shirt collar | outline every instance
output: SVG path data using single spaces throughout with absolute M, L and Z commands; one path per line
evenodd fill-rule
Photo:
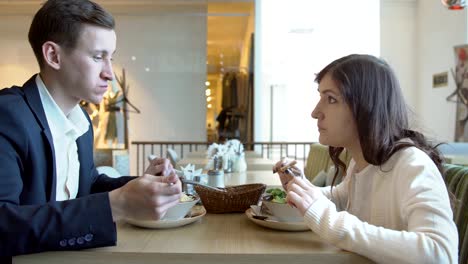
M 67 117 L 56 103 L 53 98 L 50 94 L 41 78 L 39 74 L 36 77 L 36 82 L 47 119 L 52 133 L 57 135 L 60 134 L 65 134 L 71 133 L 75 134 L 76 139 L 87 132 L 89 128 L 89 123 L 83 112 L 78 104 L 71 110 Z

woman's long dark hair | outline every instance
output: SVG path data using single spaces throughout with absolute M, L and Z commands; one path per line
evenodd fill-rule
M 370 164 L 379 166 L 383 164 L 396 152 L 404 148 L 414 146 L 425 152 L 433 161 L 441 173 L 443 173 L 443 160 L 438 150 L 428 142 L 423 134 L 409 129 L 408 114 L 407 106 L 403 97 L 399 83 L 393 71 L 387 63 L 382 60 L 370 55 L 359 55 L 353 54 L 333 61 L 318 73 L 315 80 L 318 84 L 328 73 L 335 82 L 339 88 L 345 102 L 349 105 L 356 123 L 360 142 L 364 158 Z M 339 155 L 343 151 L 343 147 L 335 147 L 329 146 L 329 152 L 330 156 L 337 169 L 332 183 L 332 187 L 339 171 L 346 172 L 346 166 L 344 162 L 339 159 Z M 400 141 L 406 138 L 412 141 Z

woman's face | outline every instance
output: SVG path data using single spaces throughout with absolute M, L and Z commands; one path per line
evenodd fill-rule
M 318 90 L 320 94 L 320 99 L 312 113 L 311 116 L 317 120 L 318 129 L 320 134 L 319 141 L 322 144 L 335 147 L 343 147 L 348 149 L 354 145 L 359 144 L 359 140 L 356 123 L 349 106 L 344 100 L 336 83 L 332 79 L 330 73 L 327 73 L 322 79 L 319 84 Z

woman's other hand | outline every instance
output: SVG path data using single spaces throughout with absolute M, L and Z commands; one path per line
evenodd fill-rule
M 286 188 L 287 192 L 287 195 L 286 199 L 288 203 L 296 207 L 300 211 L 303 216 L 307 210 L 312 204 L 323 196 L 322 192 L 319 188 L 315 186 L 306 179 L 304 178 L 295 177 L 289 181 Z

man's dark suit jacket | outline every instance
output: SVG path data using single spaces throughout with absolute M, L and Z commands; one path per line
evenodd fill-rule
M 56 173 L 55 156 L 65 153 L 54 153 L 53 142 L 34 76 L 21 87 L 13 87 L 0 90 L 0 256 L 7 256 L 53 250 L 72 250 L 103 246 L 115 245 L 117 236 L 107 192 L 122 186 L 134 177 L 111 178 L 97 172 L 93 160 L 93 130 L 91 124 L 88 131 L 76 140 L 80 164 L 78 193 L 76 199 L 56 202 Z

